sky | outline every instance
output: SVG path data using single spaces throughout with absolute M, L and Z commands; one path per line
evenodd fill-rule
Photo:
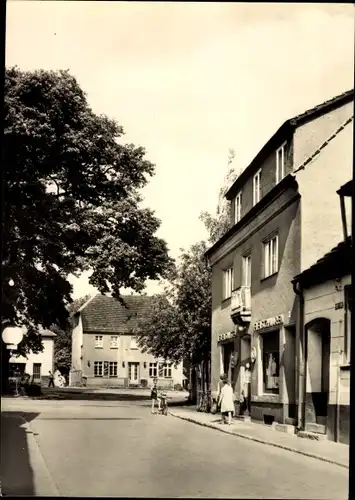
M 156 165 L 156 173 L 143 192 L 145 205 L 153 209 L 162 223 L 157 235 L 166 240 L 172 257 L 177 257 L 180 250 L 207 236 L 203 224 L 199 219 L 201 211 L 215 212 L 218 201 L 218 193 L 227 171 L 229 149 L 235 149 L 234 166 L 237 172 L 244 169 L 276 130 L 285 120 L 330 98 L 354 87 L 354 6 L 350 4 L 224 3 L 170 2 L 25 1 L 9 0 L 7 4 L 6 37 L 6 65 L 26 70 L 39 69 L 69 69 L 87 94 L 89 104 L 95 112 L 106 114 L 120 123 L 126 132 L 125 141 L 146 147 L 147 158 Z M 86 273 L 79 278 L 71 278 L 74 299 L 93 292 Z M 149 282 L 146 292 L 153 293 L 159 291 L 158 283 Z

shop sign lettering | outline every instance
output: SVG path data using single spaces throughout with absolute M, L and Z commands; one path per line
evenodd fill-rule
M 274 317 L 273 317 L 263 320 L 256 322 L 254 326 L 254 331 L 257 331 L 266 328 L 276 326 L 284 323 L 283 315 L 279 315 Z
M 236 334 L 233 330 L 232 332 L 228 332 L 221 334 L 218 336 L 218 340 L 219 342 L 221 341 L 228 340 L 232 339 L 236 337 Z

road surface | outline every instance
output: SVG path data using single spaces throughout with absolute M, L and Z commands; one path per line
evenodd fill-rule
M 343 468 L 284 450 L 242 439 L 172 417 L 151 415 L 149 401 L 55 401 L 7 400 L 2 403 L 3 415 L 10 420 L 19 410 L 29 420 L 46 467 L 58 491 L 61 496 L 172 497 L 251 498 L 346 499 L 348 490 L 348 470 Z M 33 491 L 37 496 L 42 491 Z

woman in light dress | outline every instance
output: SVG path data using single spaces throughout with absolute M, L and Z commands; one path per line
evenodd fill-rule
M 222 423 L 227 423 L 226 419 L 228 416 L 228 425 L 231 425 L 232 421 L 232 416 L 235 410 L 234 405 L 234 395 L 233 390 L 226 377 L 222 381 L 223 385 L 220 392 L 219 399 L 219 404 L 221 409 L 222 419 Z

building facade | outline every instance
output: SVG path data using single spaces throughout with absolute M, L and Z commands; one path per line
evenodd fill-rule
M 10 378 L 14 377 L 14 373 L 18 371 L 22 374 L 26 373 L 30 375 L 34 383 L 45 383 L 48 381 L 49 371 L 53 372 L 54 366 L 54 339 L 56 335 L 52 332 L 48 330 L 41 330 L 40 333 L 42 339 L 43 351 L 36 354 L 32 352 L 28 353 L 26 357 L 13 355 L 9 361 L 9 374 Z
M 205 254 L 212 267 L 212 391 L 216 390 L 219 377 L 222 372 L 227 373 L 232 383 L 237 401 L 237 412 L 249 412 L 252 418 L 267 422 L 296 423 L 298 419 L 299 397 L 298 363 L 299 339 L 299 297 L 295 294 L 292 283 L 293 279 L 328 251 L 342 239 L 342 228 L 336 187 L 347 181 L 352 172 L 353 94 L 351 90 L 284 123 L 232 185 L 226 195 L 231 204 L 232 228 Z
M 142 352 L 138 345 L 134 334 L 140 317 L 148 310 L 151 297 L 143 296 L 123 296 L 126 307 L 113 298 L 99 294 L 95 296 L 82 306 L 74 316 L 74 326 L 72 334 L 72 369 L 70 375 L 70 385 L 76 385 L 84 383 L 89 386 L 115 386 L 119 387 L 138 386 L 151 386 L 153 378 L 158 378 L 158 386 L 172 389 L 176 384 L 183 385 L 183 372 L 182 363 L 176 367 L 171 363 Z

